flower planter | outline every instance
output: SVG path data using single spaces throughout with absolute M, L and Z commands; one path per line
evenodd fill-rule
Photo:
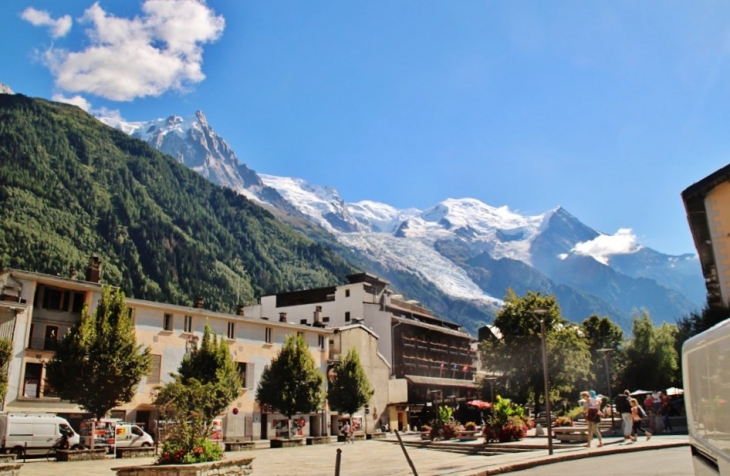
M 430 430 L 428 431 L 424 431 L 420 432 L 420 438 L 423 440 L 431 440 L 431 434 Z
M 171 475 L 178 476 L 243 476 L 252 474 L 253 471 L 252 464 L 254 457 L 245 457 L 247 458 L 226 459 L 219 461 L 203 463 L 175 465 L 147 465 L 112 468 L 116 472 L 117 476 L 167 476 Z
M 472 441 L 477 440 L 480 432 L 479 432 L 475 430 L 463 430 L 465 431 L 460 431 L 457 436 L 460 442 L 461 441 Z

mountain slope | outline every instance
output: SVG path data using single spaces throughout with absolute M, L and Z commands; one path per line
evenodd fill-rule
M 266 293 L 339 284 L 354 268 L 333 252 L 285 226 L 270 213 L 233 190 L 217 186 L 143 142 L 104 125 L 76 107 L 21 96 L 0 94 L 0 198 L 3 204 L 0 232 L 0 265 L 54 274 L 68 275 L 70 268 L 83 269 L 93 253 L 103 257 L 103 282 L 121 286 L 127 294 L 139 298 L 191 305 L 197 296 L 203 296 L 207 309 L 234 312 L 238 300 L 247 303 Z
M 248 186 L 242 192 L 278 210 L 277 216 L 324 243 L 339 242 L 341 252 L 392 282 L 402 292 L 463 325 L 470 330 L 491 319 L 508 287 L 517 290 L 536 290 L 557 295 L 565 316 L 578 322 L 592 314 L 609 315 L 628 330 L 632 311 L 645 307 L 657 321 L 671 321 L 700 307 L 705 297 L 698 260 L 692 255 L 668 256 L 633 243 L 606 251 L 602 244 L 612 238 L 586 226 L 561 207 L 536 216 L 524 216 L 505 207 L 493 207 L 474 199 L 447 199 L 424 211 L 414 209 L 400 210 L 385 204 L 369 201 L 346 203 L 335 189 L 310 184 L 301 179 L 260 174 L 246 170 L 258 176 L 260 184 Z M 213 166 L 215 156 L 208 157 L 211 180 L 223 183 L 230 181 L 222 166 Z M 206 123 L 195 127 L 206 132 L 206 142 L 222 141 Z M 229 156 L 219 155 L 220 162 L 235 161 Z M 262 190 L 274 190 L 273 199 L 266 197 Z M 188 133 L 186 142 L 203 139 Z M 310 227 L 302 226 L 302 217 L 310 222 Z M 170 150 L 173 155 L 180 156 L 180 151 Z M 150 135 L 150 144 L 157 145 Z M 187 143 L 187 149 L 197 148 Z

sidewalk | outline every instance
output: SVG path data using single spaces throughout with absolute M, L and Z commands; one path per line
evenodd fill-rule
M 600 448 L 584 448 L 580 444 L 564 445 L 554 444 L 554 455 L 548 456 L 546 437 L 530 437 L 520 442 L 508 443 L 503 446 L 518 448 L 523 446 L 527 451 L 489 456 L 464 454 L 439 450 L 438 441 L 428 448 L 405 447 L 420 476 L 437 475 L 462 476 L 483 476 L 503 473 L 555 462 L 622 452 L 644 451 L 688 445 L 687 435 L 658 434 L 647 441 L 643 438 L 633 444 L 623 444 L 623 437 L 604 437 L 604 446 Z M 228 457 L 254 456 L 253 475 L 309 476 L 334 475 L 337 452 L 341 450 L 341 476 L 405 476 L 413 474 L 394 434 L 385 439 L 361 441 L 346 445 L 338 443 L 282 449 L 259 449 L 245 452 L 227 453 Z M 111 468 L 152 463 L 152 458 L 93 461 L 65 463 L 30 460 L 22 466 L 20 476 L 39 476 L 73 474 L 82 474 L 86 476 L 112 476 L 116 474 Z M 421 442 L 418 433 L 402 435 L 404 442 Z M 463 446 L 483 447 L 483 443 L 463 442 Z

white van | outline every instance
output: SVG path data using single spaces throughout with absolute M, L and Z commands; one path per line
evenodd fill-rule
M 138 425 L 125 422 L 117 422 L 115 428 L 115 432 L 116 436 L 115 441 L 116 448 L 143 447 L 148 447 L 154 445 L 153 437 L 140 428 Z
M 68 421 L 54 414 L 34 413 L 1 413 L 0 418 L 0 433 L 2 446 L 0 450 L 4 453 L 12 452 L 21 457 L 25 454 L 43 454 L 50 448 L 59 443 L 65 434 L 68 438 L 69 448 L 76 449 L 81 448 L 80 437 L 72 428 Z

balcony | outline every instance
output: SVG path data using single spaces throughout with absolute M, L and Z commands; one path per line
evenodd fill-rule
M 58 349 L 59 340 L 56 338 L 31 338 L 29 342 L 28 349 L 34 350 L 38 350 L 55 351 Z

